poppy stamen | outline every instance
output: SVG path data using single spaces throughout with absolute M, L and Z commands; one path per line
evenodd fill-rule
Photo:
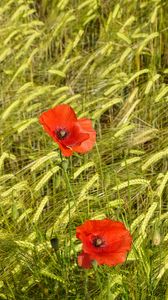
M 104 245 L 104 241 L 99 237 L 95 237 L 97 238 L 94 238 L 92 242 L 93 246 L 98 247 L 102 247 Z
M 57 129 L 55 132 L 58 139 L 61 140 L 65 139 L 69 133 L 66 129 L 64 129 L 60 128 L 61 129 Z

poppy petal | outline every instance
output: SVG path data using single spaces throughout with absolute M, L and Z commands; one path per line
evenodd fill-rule
M 76 122 L 77 118 L 75 113 L 74 111 L 69 105 L 65 104 L 62 104 L 57 106 L 52 109 L 50 109 L 42 114 L 39 119 L 39 121 L 43 126 L 47 126 L 48 129 L 53 132 L 58 127 L 63 127 L 67 128 L 68 127 L 73 125 L 70 125 L 74 122 Z
M 121 252 L 117 253 L 113 253 L 109 255 L 102 255 L 102 256 L 100 255 L 90 255 L 90 259 L 92 259 L 96 260 L 99 265 L 105 264 L 109 266 L 114 266 L 119 264 L 123 264 L 121 263 L 125 262 L 127 256 L 127 252 Z M 93 256 L 95 257 L 93 258 L 92 256 Z
M 78 153 L 86 153 L 92 149 L 95 143 L 96 139 L 96 135 L 93 133 L 92 135 L 90 134 L 88 139 L 87 139 L 80 144 L 81 145 L 75 146 L 73 147 L 73 151 L 77 152 Z
M 76 228 L 76 232 L 77 238 L 79 238 L 78 236 L 82 233 L 95 232 L 95 228 L 99 230 L 99 231 L 103 230 L 107 231 L 107 228 L 111 228 L 115 230 L 119 229 L 123 229 L 125 228 L 124 224 L 118 221 L 113 221 L 109 219 L 105 219 L 101 220 L 86 220 L 84 224 L 81 225 Z
M 88 139 L 84 140 L 81 144 L 73 147 L 73 150 L 79 153 L 85 153 L 91 150 L 93 147 L 96 141 L 96 132 L 92 127 L 92 125 L 91 120 L 84 118 L 86 119 L 79 119 L 77 122 L 81 133 L 87 133 L 88 135 Z
M 79 131 L 79 127 L 74 124 L 74 126 L 70 129 L 70 133 L 69 134 L 66 138 L 61 141 L 62 144 L 67 147 L 72 147 L 70 148 L 74 149 L 74 146 L 79 145 L 84 141 L 88 139 L 89 135 L 88 133 L 81 132 Z
M 60 149 L 61 149 L 62 154 L 66 157 L 68 157 L 72 155 L 73 153 L 72 149 L 70 148 L 68 148 L 64 146 L 60 143 L 57 141 L 58 144 Z
M 92 261 L 89 255 L 90 254 L 88 254 L 84 252 L 83 252 L 79 254 L 78 257 L 78 265 L 86 269 L 90 269 L 92 265 Z

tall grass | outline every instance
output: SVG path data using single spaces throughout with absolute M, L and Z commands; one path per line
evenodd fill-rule
M 1 225 L 0 234 L 0 299 L 119 299 L 159 299 L 168 299 L 167 281 L 168 255 L 167 245 L 168 237 L 167 185 L 168 177 L 167 165 L 168 145 L 168 106 L 168 56 L 167 52 L 168 36 L 167 1 L 156 0 L 146 1 L 130 0 L 118 1 L 92 0 L 86 1 L 50 0 L 0 0 L 0 68 L 1 72 L 0 111 L 1 154 L 0 159 L 0 221 Z M 113 268 L 102 266 L 88 271 L 78 268 L 76 261 L 77 254 L 80 250 L 80 245 L 75 238 L 75 228 L 87 219 L 101 219 L 106 217 L 124 222 L 132 233 L 134 244 L 125 264 Z M 85 155 L 75 155 L 65 162 L 62 169 L 57 145 L 43 132 L 37 117 L 45 110 L 60 103 L 68 103 L 74 108 L 78 115 L 92 118 L 97 134 L 97 143 L 93 151 Z

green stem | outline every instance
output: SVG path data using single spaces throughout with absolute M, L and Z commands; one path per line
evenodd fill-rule
M 70 248 L 69 255 L 71 251 L 72 242 L 71 244 L 72 239 L 71 224 L 71 203 L 70 192 L 72 196 L 73 199 L 74 197 L 74 196 L 71 185 L 70 184 L 69 178 L 64 163 L 61 151 L 60 152 L 61 164 L 63 171 L 64 177 L 66 182 L 66 186 L 68 187 L 67 191 L 68 205 L 68 210 L 69 226 L 69 230 L 70 244 Z
M 72 245 L 72 228 L 71 230 L 72 224 L 72 220 L 71 207 L 72 209 L 74 205 L 79 216 L 80 218 L 80 214 L 77 207 L 76 202 L 75 196 L 70 182 L 67 170 L 67 166 L 64 165 L 65 160 L 63 160 L 62 154 L 60 151 L 60 155 L 62 167 L 65 180 L 67 188 L 68 205 L 68 210 L 69 224 L 69 228 L 70 244 L 70 251 L 71 253 Z M 74 248 L 73 250 L 75 251 Z M 73 206 L 72 204 L 73 202 Z

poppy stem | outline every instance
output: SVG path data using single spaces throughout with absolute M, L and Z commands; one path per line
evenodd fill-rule
M 85 275 L 84 288 L 85 295 L 85 299 L 88 299 L 88 295 L 89 297 L 88 292 L 88 270 L 85 270 Z
M 72 233 L 71 229 L 72 225 L 72 222 L 71 217 L 72 219 L 71 212 L 71 208 L 72 210 L 74 206 L 75 207 L 78 213 L 75 196 L 70 182 L 69 177 L 67 170 L 68 164 L 68 160 L 63 160 L 62 154 L 60 150 L 60 153 L 61 163 L 65 180 L 67 188 L 68 207 L 68 213 L 69 223 L 69 227 L 70 245 L 70 254 L 73 245 L 72 244 Z M 79 216 L 80 216 L 79 212 L 78 215 Z M 75 249 L 73 249 L 74 251 L 75 253 Z
M 69 194 L 68 192 L 68 208 L 69 222 L 69 226 L 70 240 L 70 250 L 71 248 L 71 236 L 72 238 L 71 229 L 71 204 Z M 66 180 L 66 184 L 67 184 L 72 195 L 72 191 L 71 186 L 70 184 L 68 175 L 65 169 L 62 171 L 64 171 L 64 175 Z
M 99 150 L 97 143 L 96 144 L 96 148 L 98 160 L 100 170 L 101 182 L 103 194 L 105 195 L 105 197 L 107 204 L 108 205 L 108 198 L 106 192 L 105 183 L 103 170 L 102 165 L 101 158 Z M 99 204 L 102 209 L 102 205 L 100 201 L 99 200 Z M 108 215 L 108 210 L 107 213 Z M 107 205 L 107 209 L 108 207 Z
M 69 226 L 69 233 L 70 243 L 69 258 L 70 256 L 72 245 L 72 240 L 71 223 L 71 204 L 69 194 L 69 192 L 70 191 L 72 194 L 73 192 L 71 189 L 71 188 L 67 172 L 67 168 L 68 164 L 64 163 L 68 161 L 63 160 L 62 154 L 60 150 L 60 153 L 61 165 L 63 172 L 66 184 L 67 187 L 68 185 L 69 190 L 69 191 L 68 191 L 67 190 L 68 206 L 68 210 Z

